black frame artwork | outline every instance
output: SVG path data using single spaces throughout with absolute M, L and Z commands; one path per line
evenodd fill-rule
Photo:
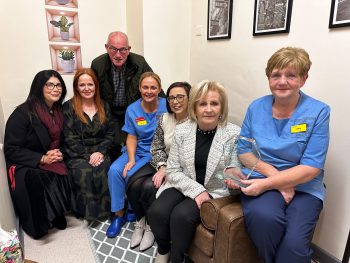
M 208 7 L 207 30 L 207 40 L 222 39 L 231 39 L 232 15 L 232 10 L 233 0 L 208 0 Z
M 338 0 L 332 0 L 331 7 L 329 24 L 329 28 L 334 28 L 341 27 L 350 26 L 350 1 Z
M 272 1 L 260 0 L 255 0 L 254 17 L 253 32 L 253 36 L 270 34 L 285 33 L 289 33 L 291 17 L 293 0 L 276 0 Z

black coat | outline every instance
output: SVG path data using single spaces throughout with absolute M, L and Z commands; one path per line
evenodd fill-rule
M 43 155 L 48 151 L 51 140 L 46 127 L 41 122 L 36 115 L 29 113 L 29 109 L 26 104 L 22 104 L 14 110 L 14 111 L 10 116 L 6 124 L 4 145 L 4 149 L 7 166 L 8 169 L 12 165 L 16 165 L 16 177 L 25 174 L 29 167 L 34 168 L 38 167 L 38 165 Z
M 15 170 L 14 174 L 15 184 L 10 182 L 11 187 L 10 191 L 13 203 L 21 225 L 26 233 L 35 238 L 39 238 L 46 234 L 51 225 L 52 220 L 70 209 L 71 196 L 69 180 L 67 176 L 58 175 L 52 172 L 41 170 L 38 166 L 43 155 L 48 151 L 51 140 L 47 129 L 41 122 L 35 114 L 29 113 L 29 108 L 25 103 L 16 108 L 7 121 L 5 130 L 4 149 L 5 156 L 8 172 L 11 165 L 15 166 Z

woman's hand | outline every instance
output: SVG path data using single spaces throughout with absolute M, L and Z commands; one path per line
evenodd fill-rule
M 241 187 L 232 180 L 230 179 L 225 179 L 224 182 L 229 188 L 234 189 L 238 189 Z
M 258 179 L 242 180 L 241 182 L 246 185 L 248 186 L 246 187 L 242 187 L 241 190 L 243 193 L 249 196 L 257 196 L 261 194 L 267 190 L 268 188 L 268 178 L 261 178 L 263 179 Z
M 239 169 L 232 167 L 233 168 L 229 168 L 225 169 L 225 173 L 227 173 L 227 174 L 243 180 L 246 179 L 245 177 Z M 227 178 L 229 179 L 225 179 L 224 181 L 229 188 L 235 189 L 239 189 L 241 187 L 233 181 L 234 180 Z
M 200 209 L 201 205 L 203 202 L 208 200 L 211 199 L 208 193 L 209 192 L 204 191 L 206 192 L 203 192 L 197 196 L 195 197 L 195 201 L 199 209 Z
M 134 160 L 130 160 L 124 167 L 123 173 L 123 177 L 126 178 L 127 172 L 135 165 L 135 161 Z
M 166 171 L 165 167 L 162 167 L 153 175 L 152 180 L 154 184 L 154 185 L 157 189 L 165 182 L 164 178 L 166 177 Z M 164 179 L 164 182 L 163 181 Z
M 63 160 L 63 156 L 60 150 L 58 149 L 52 149 L 54 150 L 49 150 L 43 158 L 42 161 L 43 164 L 49 164 L 62 161 Z
M 287 205 L 288 204 L 292 201 L 292 200 L 294 197 L 295 193 L 295 189 L 293 188 L 287 188 L 283 189 L 278 189 L 279 191 L 282 195 Z
M 102 153 L 98 152 L 95 152 L 90 155 L 89 164 L 94 167 L 96 167 L 100 165 L 104 160 L 104 155 Z

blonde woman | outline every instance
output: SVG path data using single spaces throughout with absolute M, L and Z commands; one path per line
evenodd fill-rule
M 122 155 L 112 164 L 108 173 L 108 180 L 111 198 L 111 209 L 114 216 L 109 227 L 106 232 L 107 237 L 113 238 L 118 235 L 122 227 L 126 221 L 132 221 L 129 219 L 136 216 L 130 216 L 131 212 L 124 214 L 124 200 L 127 182 L 131 175 L 151 160 L 150 148 L 152 141 L 154 132 L 156 128 L 158 119 L 166 110 L 166 99 L 158 97 L 161 90 L 161 82 L 160 78 L 156 73 L 150 72 L 146 72 L 141 75 L 139 84 L 139 88 L 141 95 L 140 99 L 128 106 L 125 117 L 125 123 L 122 130 L 127 133 L 126 147 L 124 147 Z
M 200 222 L 200 208 L 203 202 L 212 198 L 223 197 L 229 195 L 230 191 L 223 182 L 214 175 L 228 167 L 238 167 L 238 160 L 236 154 L 231 157 L 231 149 L 240 131 L 239 127 L 227 122 L 228 110 L 228 102 L 226 90 L 221 84 L 211 81 L 204 81 L 191 88 L 189 102 L 189 121 L 177 125 L 168 158 L 166 170 L 167 182 L 159 188 L 156 199 L 152 204 L 148 212 L 148 219 L 159 248 L 156 263 L 166 263 L 169 259 L 173 263 L 183 262 L 185 253 L 189 247 L 197 226 Z M 225 160 L 232 160 L 226 164 Z

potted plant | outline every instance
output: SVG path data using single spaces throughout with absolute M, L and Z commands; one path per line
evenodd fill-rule
M 62 68 L 65 73 L 70 73 L 74 72 L 74 66 L 75 62 L 74 57 L 74 51 L 69 49 L 60 49 L 59 52 L 59 58 L 61 58 L 61 64 Z
M 69 28 L 75 23 L 71 22 L 70 24 L 66 16 L 61 16 L 60 20 L 59 21 L 51 20 L 50 23 L 55 27 L 61 28 L 60 29 L 60 34 L 62 39 L 65 40 L 69 40 Z

